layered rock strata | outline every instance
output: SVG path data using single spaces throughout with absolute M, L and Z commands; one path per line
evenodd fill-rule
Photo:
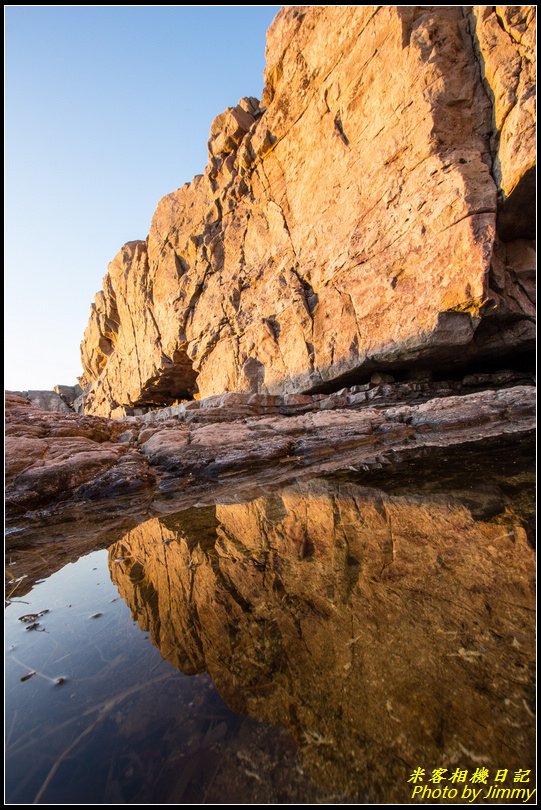
M 535 7 L 316 7 L 284 7 L 268 31 L 264 99 L 245 98 L 214 120 L 209 139 L 209 161 L 204 173 L 160 201 L 146 240 L 126 243 L 112 263 L 94 303 L 82 346 L 86 412 L 107 416 L 120 407 L 167 406 L 198 393 L 204 397 L 225 392 L 296 393 L 364 381 L 369 372 L 418 365 L 445 366 L 531 348 L 533 339 L 533 227 Z
M 392 403 L 387 407 L 375 407 L 371 401 L 356 401 L 360 394 L 346 395 L 341 407 L 333 407 L 333 396 L 328 397 L 329 407 L 306 408 L 306 403 L 300 403 L 298 414 L 287 416 L 276 412 L 259 415 L 229 407 L 205 408 L 153 423 L 140 417 L 118 420 L 42 411 L 17 394 L 7 396 L 6 453 L 6 501 L 9 515 L 22 515 L 38 508 L 63 509 L 78 504 L 89 510 L 110 498 L 116 500 L 116 508 L 125 508 L 124 497 L 133 499 L 136 515 L 153 508 L 172 511 L 208 498 L 212 503 L 220 494 L 231 497 L 246 488 L 354 466 L 369 471 L 440 448 L 462 446 L 511 438 L 517 443 L 524 437 L 530 442 L 535 423 L 535 389 L 531 386 L 517 386 L 506 389 L 437 398 L 415 404 Z

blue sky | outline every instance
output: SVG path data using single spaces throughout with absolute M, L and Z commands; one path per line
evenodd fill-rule
M 202 171 L 207 161 L 206 143 L 212 118 L 245 95 L 262 96 L 265 32 L 280 6 L 228 7 L 171 7 L 102 6 L 56 7 L 7 6 L 6 13 L 6 213 L 5 293 L 6 389 L 52 388 L 56 383 L 73 384 L 80 373 L 79 348 L 92 301 L 110 261 L 125 241 L 145 237 L 158 199 Z

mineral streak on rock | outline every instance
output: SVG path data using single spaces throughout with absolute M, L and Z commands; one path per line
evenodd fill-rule
M 121 415 L 125 407 L 169 405 L 198 393 L 204 397 L 229 391 L 279 394 L 309 392 L 378 371 L 385 373 L 421 361 L 432 368 L 531 347 L 534 334 L 533 236 L 535 7 L 311 7 L 283 7 L 268 31 L 264 99 L 245 98 L 217 117 L 211 128 L 206 172 L 160 200 L 146 240 L 126 243 L 112 263 L 94 303 L 82 346 L 86 413 Z
M 412 793 L 406 779 L 418 763 L 475 770 L 481 762 L 491 770 L 503 762 L 508 769 L 533 768 L 533 689 L 534 622 L 533 553 L 521 522 L 513 510 L 482 497 L 483 513 L 474 517 L 470 481 L 463 491 L 395 494 L 346 482 L 317 481 L 296 485 L 243 504 L 220 505 L 150 520 L 130 532 L 109 550 L 111 576 L 136 619 L 166 659 L 187 674 L 206 671 L 233 710 L 289 729 L 299 745 L 303 765 L 317 784 L 348 800 L 379 802 L 406 801 Z

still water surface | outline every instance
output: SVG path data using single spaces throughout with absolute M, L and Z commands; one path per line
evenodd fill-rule
M 516 769 L 533 769 L 534 742 L 533 695 L 533 550 L 527 534 L 533 515 L 532 469 L 498 457 L 466 476 L 463 468 L 439 481 L 412 468 L 382 489 L 357 480 L 354 475 L 296 483 L 243 503 L 221 504 L 147 520 L 106 549 L 87 554 L 24 591 L 16 592 L 6 611 L 7 802 L 11 803 L 169 803 L 410 802 L 412 785 L 407 780 L 415 768 L 456 770 L 509 769 L 509 788 Z

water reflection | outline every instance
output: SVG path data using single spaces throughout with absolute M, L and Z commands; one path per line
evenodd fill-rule
M 151 519 L 132 530 L 108 550 L 111 576 L 136 619 L 165 658 L 186 674 L 207 672 L 232 710 L 288 729 L 299 746 L 302 763 L 316 783 L 336 796 L 361 801 L 407 801 L 410 794 L 406 781 L 413 768 L 533 768 L 533 554 L 517 504 L 486 486 L 472 492 L 449 487 L 445 493 L 388 494 L 347 481 L 318 480 L 290 486 L 247 503 L 192 509 L 169 517 Z
M 22 601 L 13 601 L 6 610 L 6 800 L 13 804 L 112 804 L 285 803 L 324 801 L 329 797 L 317 790 L 298 766 L 295 745 L 287 731 L 237 715 L 224 704 L 207 674 L 186 678 L 163 660 L 134 622 L 108 575 L 106 551 L 96 551 L 68 565 L 31 589 Z M 31 632 L 21 616 L 35 612 L 38 626 Z

